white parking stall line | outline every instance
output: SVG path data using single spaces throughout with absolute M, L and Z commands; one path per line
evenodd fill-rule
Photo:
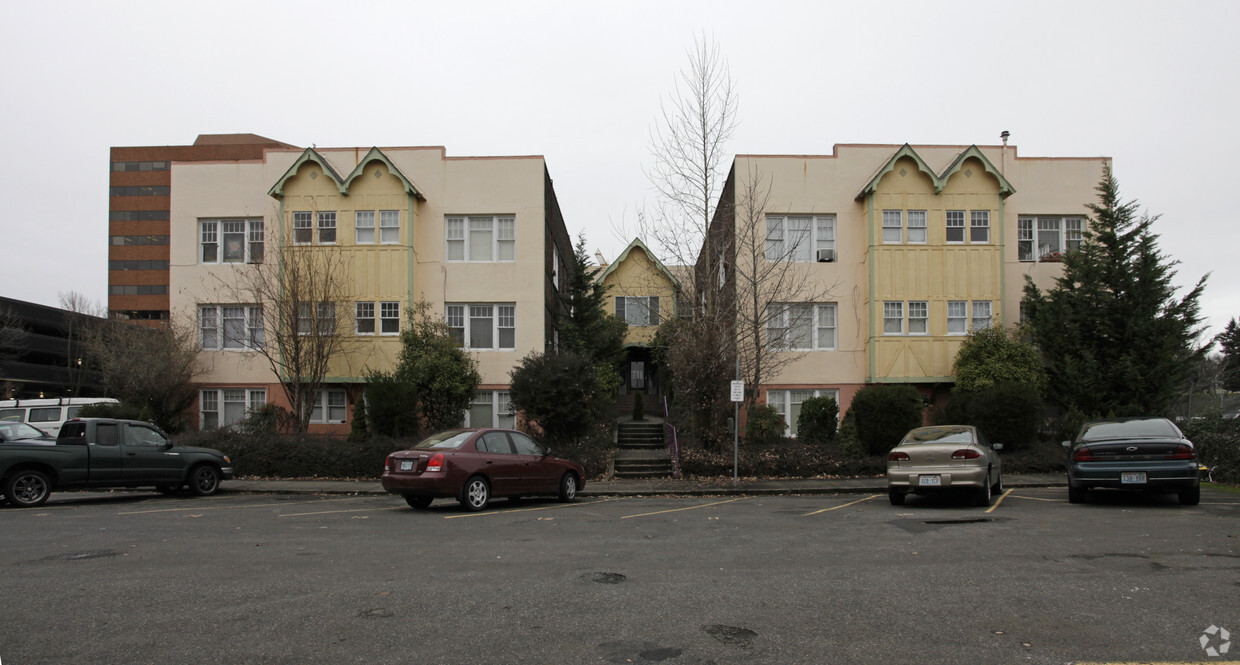
M 868 501 L 883 495 L 879 494 L 875 494 L 842 505 L 825 508 L 807 513 L 802 516 L 811 516 L 839 509 L 858 504 L 863 502 Z

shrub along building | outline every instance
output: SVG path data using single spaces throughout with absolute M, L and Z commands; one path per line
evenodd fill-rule
M 783 263 L 819 296 L 811 302 L 792 295 L 782 302 L 763 302 L 756 318 L 765 325 L 766 341 L 775 353 L 795 354 L 797 359 L 763 380 L 757 396 L 782 414 L 793 436 L 801 402 L 812 396 L 831 395 L 840 403 L 842 415 L 859 389 L 873 383 L 912 383 L 931 405 L 943 399 L 953 382 L 952 365 L 957 351 L 970 330 L 996 325 L 1013 326 L 1019 322 L 1021 292 L 1026 274 L 1044 288 L 1060 273 L 1059 257 L 1081 244 L 1087 210 L 1109 158 L 1026 158 L 1007 145 L 1005 132 L 1003 146 L 837 145 L 830 156 L 739 155 L 735 158 L 711 227 L 711 239 L 719 249 L 705 271 L 699 258 L 699 281 L 718 275 L 723 304 L 740 307 L 755 300 L 738 291 L 737 271 L 754 273 L 741 252 L 746 224 L 757 228 L 762 247 L 758 261 Z
M 509 371 L 526 354 L 552 347 L 552 317 L 564 282 L 561 274 L 574 256 L 544 159 L 539 156 L 495 157 L 448 157 L 442 147 L 299 149 L 280 144 L 264 147 L 258 157 L 170 163 L 170 305 L 172 316 L 196 325 L 208 373 L 201 379 L 198 424 L 202 429 L 236 424 L 248 409 L 270 402 L 290 408 L 281 386 L 289 377 L 277 375 L 258 348 L 289 356 L 288 350 L 272 349 L 276 335 L 325 333 L 337 341 L 324 376 L 325 387 L 313 397 L 310 432 L 347 433 L 367 368 L 391 370 L 400 351 L 400 333 L 415 302 L 427 301 L 432 315 L 445 318 L 459 342 L 476 356 L 483 383 L 465 420 L 475 426 L 514 424 L 508 393 Z M 280 282 L 264 299 L 251 285 L 264 268 Z M 319 288 L 293 294 L 295 279 L 321 283 Z M 301 298 L 290 315 L 282 299 Z M 309 263 L 295 264 L 293 256 L 309 257 Z

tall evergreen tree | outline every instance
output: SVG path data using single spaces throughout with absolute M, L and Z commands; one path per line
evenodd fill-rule
M 1240 390 L 1240 325 L 1234 317 L 1229 322 L 1224 331 L 1214 339 L 1220 345 L 1223 356 L 1223 385 L 1226 390 L 1233 391 Z
M 1203 277 L 1182 297 L 1177 299 L 1172 281 L 1178 262 L 1160 253 L 1152 226 L 1158 218 L 1139 214 L 1137 201 L 1121 202 L 1118 183 L 1108 166 L 1097 188 L 1100 201 L 1089 206 L 1093 216 L 1080 249 L 1065 255 L 1062 275 L 1045 294 L 1027 276 L 1023 302 L 1030 332 L 1043 357 L 1049 379 L 1048 396 L 1055 401 L 1091 415 L 1162 414 L 1207 349 L 1196 344 L 1202 331 L 1198 302 L 1207 278 Z
M 568 269 L 568 292 L 561 295 L 564 314 L 558 317 L 555 325 L 560 335 L 560 349 L 580 354 L 613 367 L 617 367 L 624 357 L 624 339 L 627 329 L 626 323 L 607 312 L 607 288 L 596 279 L 601 268 L 591 264 L 584 233 L 579 236 L 575 247 L 573 264 Z

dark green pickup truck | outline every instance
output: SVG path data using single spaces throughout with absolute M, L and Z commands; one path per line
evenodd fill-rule
M 0 443 L 0 495 L 15 507 L 33 507 L 43 504 L 53 490 L 153 486 L 163 493 L 175 492 L 187 484 L 196 496 L 209 496 L 217 492 L 220 481 L 232 478 L 233 471 L 230 459 L 219 451 L 203 448 L 175 446 L 155 425 L 140 421 L 99 418 L 80 418 L 65 422 L 56 440 L 22 440 Z

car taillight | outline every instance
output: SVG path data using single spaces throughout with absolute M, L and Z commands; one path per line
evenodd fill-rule
M 955 460 L 976 459 L 981 457 L 980 453 L 971 449 L 961 449 L 952 453 L 951 459 Z
M 429 461 L 425 471 L 432 472 L 437 472 L 442 470 L 444 459 L 443 453 L 439 453 L 432 456 Z
M 892 451 L 887 457 L 887 461 L 906 461 L 910 460 L 910 456 L 906 453 L 901 451 Z
M 388 455 L 385 461 L 385 466 L 386 470 L 391 471 L 395 471 L 395 461 L 393 455 Z
M 1088 448 L 1083 447 L 1076 450 L 1073 454 L 1072 459 L 1074 462 L 1089 461 L 1095 461 L 1095 459 L 1091 452 Z
M 1195 454 L 1192 448 L 1183 444 L 1179 444 L 1170 459 L 1177 460 L 1188 460 L 1195 459 Z

